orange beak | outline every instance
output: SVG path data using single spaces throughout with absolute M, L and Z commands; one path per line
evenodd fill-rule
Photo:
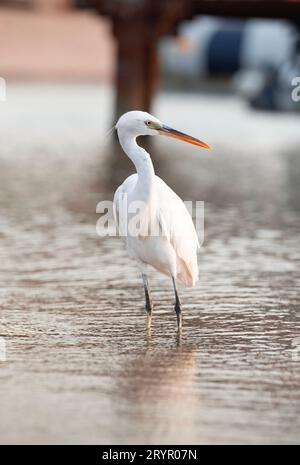
M 208 149 L 210 150 L 211 148 L 209 145 L 202 141 L 198 139 L 181 132 L 174 129 L 170 127 L 163 125 L 160 129 L 158 129 L 159 133 L 163 135 L 181 140 L 194 145 L 199 146 L 203 148 Z

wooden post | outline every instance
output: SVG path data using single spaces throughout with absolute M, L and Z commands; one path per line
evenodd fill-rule
M 152 98 L 156 90 L 159 71 L 158 70 L 158 39 L 155 33 L 155 24 L 149 24 L 149 18 L 142 19 L 133 16 L 124 21 L 124 19 L 117 19 L 114 24 L 114 31 L 117 41 L 118 53 L 116 77 L 116 98 L 115 115 L 116 119 L 122 114 L 129 110 L 137 110 L 150 111 Z
M 95 8 L 99 14 L 106 15 L 112 19 L 113 31 L 117 44 L 117 67 L 115 80 L 116 86 L 116 101 L 114 119 L 116 119 L 125 112 L 136 109 L 147 111 L 151 111 L 151 103 L 156 89 L 159 76 L 158 55 L 158 46 L 159 38 L 172 30 L 179 20 L 184 17 L 190 10 L 190 0 L 87 0 L 73 0 L 79 8 Z

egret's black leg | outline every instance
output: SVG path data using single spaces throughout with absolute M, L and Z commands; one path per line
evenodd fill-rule
M 146 307 L 147 315 L 147 329 L 149 329 L 151 328 L 151 324 L 153 307 L 152 299 L 150 290 L 147 277 L 146 274 L 142 274 L 143 284 L 144 284 L 145 298 Z
M 172 276 L 173 285 L 175 294 L 175 311 L 177 318 L 177 322 L 178 330 L 181 330 L 182 326 L 182 309 L 180 300 L 178 295 L 176 283 L 176 279 Z

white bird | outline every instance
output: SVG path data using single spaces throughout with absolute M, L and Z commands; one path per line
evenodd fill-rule
M 150 156 L 146 151 L 137 144 L 136 140 L 137 136 L 156 135 L 164 135 L 176 138 L 204 148 L 211 149 L 206 143 L 169 127 L 148 113 L 140 111 L 131 111 L 122 115 L 115 126 L 121 146 L 136 167 L 136 173 L 128 177 L 116 191 L 114 197 L 114 209 L 116 221 L 120 235 L 125 237 L 128 254 L 137 261 L 141 271 L 145 293 L 147 317 L 147 329 L 151 327 L 153 305 L 146 272 L 147 264 L 172 278 L 175 295 L 175 307 L 178 329 L 182 328 L 182 310 L 176 284 L 177 280 L 187 286 L 194 286 L 198 278 L 197 250 L 199 246 L 197 234 L 191 217 L 182 200 L 163 180 L 156 176 Z

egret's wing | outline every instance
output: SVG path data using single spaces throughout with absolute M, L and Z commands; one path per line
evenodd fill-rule
M 119 186 L 114 195 L 113 205 L 114 217 L 117 228 L 120 236 L 126 237 L 127 225 L 127 217 L 126 212 L 124 208 L 122 208 L 122 203 L 127 201 L 126 197 L 130 191 L 134 188 L 137 180 L 137 174 L 133 174 L 126 179 L 123 184 Z
M 191 217 L 186 207 L 181 199 L 159 178 L 157 178 L 159 197 L 157 215 L 162 233 L 172 245 L 175 251 L 177 258 L 178 278 L 188 285 L 194 285 L 198 277 L 197 252 L 199 245 L 198 237 Z
M 121 236 L 120 228 L 119 215 L 119 207 L 121 199 L 122 193 L 122 186 L 123 185 L 119 186 L 114 195 L 113 204 L 113 210 L 115 223 L 118 231 Z

